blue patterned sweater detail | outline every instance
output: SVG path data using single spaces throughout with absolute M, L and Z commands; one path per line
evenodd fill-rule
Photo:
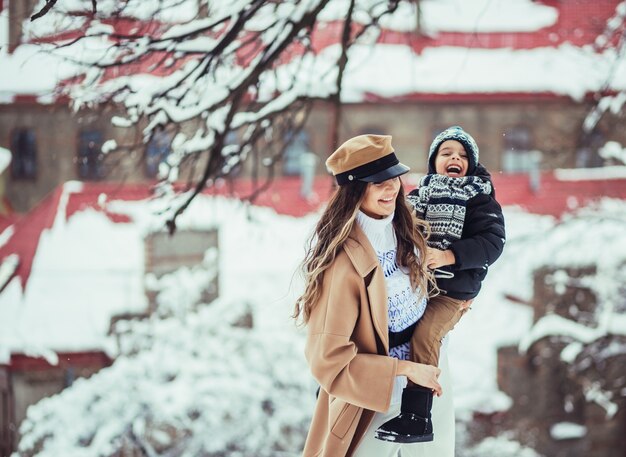
M 409 275 L 398 265 L 396 256 L 397 248 L 397 241 L 393 227 L 393 214 L 381 219 L 375 219 L 360 211 L 357 215 L 357 220 L 375 251 L 383 272 L 388 296 L 388 328 L 390 332 L 398 332 L 407 328 L 417 321 L 423 315 L 426 305 L 426 298 L 419 298 L 419 290 L 413 291 L 411 287 Z M 410 342 L 390 349 L 390 355 L 400 359 L 409 359 Z
M 407 328 L 420 319 L 424 312 L 426 305 L 426 299 L 422 297 L 418 299 L 418 293 L 412 290 L 409 277 L 397 264 L 396 259 L 396 248 L 385 252 L 377 252 L 378 258 L 383 270 L 387 287 L 388 297 L 388 325 L 389 331 L 398 332 Z M 408 342 L 390 349 L 390 356 L 405 360 L 409 359 L 410 342 Z

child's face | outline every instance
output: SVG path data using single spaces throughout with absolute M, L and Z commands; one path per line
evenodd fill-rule
M 369 183 L 367 187 L 365 195 L 360 207 L 361 211 L 373 218 L 381 219 L 390 215 L 395 211 L 396 203 L 396 199 L 401 186 L 400 178 L 396 177 L 379 183 Z
M 435 170 L 437 174 L 445 175 L 451 177 L 462 177 L 466 176 L 468 170 L 469 164 L 468 156 L 462 144 L 455 140 L 445 140 L 439 147 L 435 162 Z

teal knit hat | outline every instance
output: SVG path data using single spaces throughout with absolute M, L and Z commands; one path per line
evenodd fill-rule
M 430 174 L 435 173 L 435 160 L 439 147 L 444 141 L 451 140 L 455 140 L 459 142 L 463 145 L 468 156 L 468 175 L 472 175 L 479 160 L 479 149 L 475 141 L 471 135 L 463 130 L 460 126 L 451 126 L 437 135 L 431 144 L 428 157 L 428 173 Z

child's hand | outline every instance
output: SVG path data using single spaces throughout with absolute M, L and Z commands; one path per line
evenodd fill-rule
M 428 268 L 433 270 L 442 266 L 453 265 L 456 261 L 454 254 L 451 250 L 447 250 L 443 251 L 438 249 L 432 248 L 427 248 L 426 253 L 426 264 Z

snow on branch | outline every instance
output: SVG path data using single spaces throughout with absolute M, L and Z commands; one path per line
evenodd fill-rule
M 0 264 L 0 291 L 2 291 L 14 275 L 16 271 L 19 266 L 20 262 L 19 256 L 16 254 L 11 254 L 4 258 Z
M 56 2 L 40 0 L 36 20 L 26 27 L 27 38 L 56 37 L 52 51 L 75 66 L 77 77 L 64 87 L 75 108 L 111 104 L 123 110 L 114 120 L 116 126 L 141 128 L 144 143 L 148 143 L 158 131 L 164 131 L 173 138 L 171 156 L 161 170 L 161 178 L 172 183 L 186 172 L 195 179 L 188 180 L 189 200 L 175 212 L 170 227 L 175 229 L 175 219 L 196 195 L 220 177 L 227 177 L 252 155 L 267 167 L 266 176 L 273 176 L 272 167 L 278 162 L 295 130 L 303 127 L 311 103 L 316 100 L 331 100 L 338 106 L 349 47 L 359 42 L 371 40 L 382 18 L 396 10 L 400 1 L 382 2 L 374 0 L 312 0 L 302 1 L 238 0 L 230 2 L 216 2 L 205 0 L 103 0 L 99 1 L 71 0 Z M 334 48 L 314 45 L 321 12 L 331 3 L 334 16 L 340 11 L 344 26 Z
M 57 0 L 46 0 L 46 2 L 39 12 L 36 13 L 31 16 L 31 21 L 35 20 L 41 17 L 42 17 L 49 12 L 52 7 L 54 6 Z
M 607 20 L 604 31 L 596 38 L 593 47 L 595 51 L 609 51 L 605 53 L 610 62 L 609 68 L 602 85 L 594 95 L 595 104 L 587 114 L 582 124 L 581 138 L 580 142 L 584 145 L 585 139 L 593 133 L 605 112 L 610 109 L 614 114 L 621 111 L 624 101 L 625 94 L 622 90 L 616 94 L 610 94 L 610 90 L 613 81 L 626 52 L 626 34 L 623 29 L 626 19 L 626 2 L 622 1 L 616 7 L 615 14 Z
M 124 450 L 162 457 L 176 455 L 230 455 L 273 457 L 284 453 L 295 454 L 302 446 L 315 396 L 307 387 L 310 379 L 300 360 L 301 344 L 294 344 L 294 334 L 255 327 L 247 328 L 240 324 L 243 316 L 254 311 L 244 302 L 218 300 L 184 317 L 126 322 L 132 328 L 126 337 L 128 353 L 118 357 L 112 366 L 86 379 L 79 379 L 68 389 L 29 408 L 20 430 L 22 435 L 16 455 L 23 457 L 50 457 L 64 455 L 116 455 Z M 176 282 L 171 286 L 181 289 Z
M 521 341 L 519 345 L 520 351 L 525 352 L 536 342 L 540 339 L 553 336 L 566 337 L 582 343 L 588 344 L 602 337 L 609 335 L 617 335 L 626 336 L 626 316 L 618 314 L 612 314 L 610 319 L 604 320 L 605 324 L 597 328 L 592 328 L 587 326 L 555 314 L 551 314 L 543 317 L 533 326 L 529 332 Z

